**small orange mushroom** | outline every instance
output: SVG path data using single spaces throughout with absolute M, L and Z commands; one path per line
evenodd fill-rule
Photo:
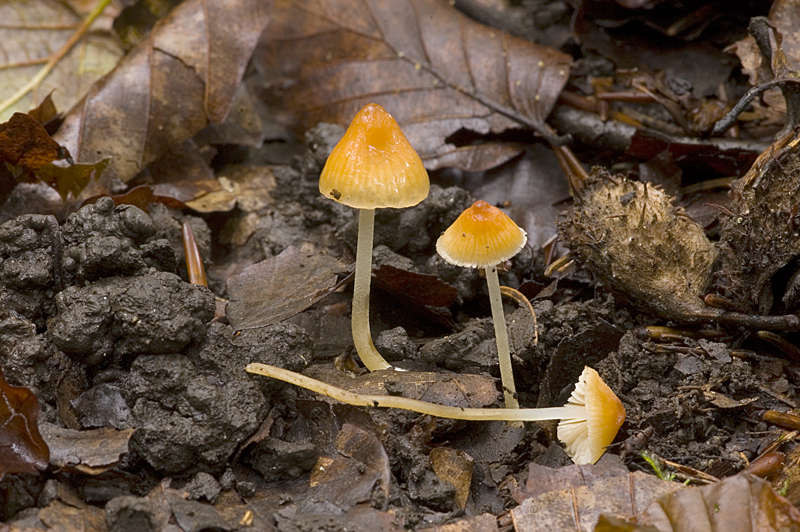
M 565 444 L 567 454 L 578 464 L 593 464 L 599 459 L 614 439 L 626 416 L 625 410 L 619 399 L 594 370 L 586 366 L 565 408 L 575 407 L 584 411 L 582 416 L 575 415 L 560 422 L 557 430 L 558 438 Z
M 369 299 L 375 208 L 407 208 L 417 204 L 427 197 L 430 187 L 428 175 L 420 159 L 392 116 L 378 104 L 368 104 L 353 119 L 344 136 L 332 151 L 321 173 L 319 187 L 321 193 L 334 200 L 360 210 L 351 323 L 354 344 L 361 360 L 370 371 L 392 368 L 374 347 L 369 326 Z
M 485 269 L 495 330 L 501 378 L 504 391 L 506 408 L 518 408 L 513 372 L 496 265 L 516 255 L 526 243 L 526 233 L 501 211 L 485 202 L 479 200 L 463 212 L 438 240 L 436 246 L 438 252 L 446 261 L 459 266 Z

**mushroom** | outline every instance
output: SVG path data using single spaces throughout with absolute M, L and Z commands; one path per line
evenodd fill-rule
M 594 369 L 585 367 L 567 404 L 561 408 L 577 410 L 563 418 L 557 429 L 558 438 L 565 444 L 567 454 L 578 464 L 593 464 L 598 460 L 614 439 L 625 418 L 626 412 L 619 399 L 600 377 Z M 582 411 L 582 415 L 577 414 Z
M 374 347 L 371 336 L 369 320 L 369 301 L 375 208 L 402 208 L 416 205 L 427 197 L 430 186 L 428 176 L 422 162 L 392 116 L 378 104 L 368 104 L 353 119 L 343 137 L 332 151 L 321 173 L 319 184 L 320 192 L 334 200 L 359 210 L 358 237 L 356 254 L 354 288 L 352 305 L 351 324 L 355 348 L 364 365 L 371 371 L 392 368 Z
M 437 251 L 447 262 L 464 267 L 483 268 L 486 274 L 496 338 L 501 378 L 504 391 L 506 408 L 519 408 L 517 399 L 497 271 L 496 265 L 509 259 L 518 253 L 526 243 L 526 233 L 501 211 L 486 202 L 479 200 L 461 214 L 449 228 L 441 235 L 436 244 Z
M 614 439 L 625 418 L 625 409 L 614 393 L 602 380 L 594 369 L 585 367 L 568 403 L 562 407 L 523 409 L 510 409 L 464 408 L 440 405 L 399 396 L 372 395 L 355 393 L 288 370 L 265 364 L 253 363 L 247 365 L 246 371 L 280 380 L 319 393 L 348 404 L 359 406 L 397 408 L 443 418 L 477 421 L 497 420 L 514 422 L 531 421 L 562 420 L 558 427 L 557 434 L 566 447 L 566 451 L 576 464 L 582 465 L 595 463 Z

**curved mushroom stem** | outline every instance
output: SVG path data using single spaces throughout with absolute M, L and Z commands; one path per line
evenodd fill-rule
M 496 338 L 501 378 L 506 406 L 507 409 L 519 408 L 519 404 L 517 399 L 506 326 L 496 265 L 485 268 Z
M 352 332 L 355 348 L 363 364 L 371 371 L 390 369 L 391 367 L 375 348 L 371 336 L 369 318 L 369 295 L 370 289 L 375 209 L 359 209 L 358 237 L 356 254 L 354 288 L 352 304 L 351 321 Z
M 280 380 L 321 394 L 342 402 L 357 406 L 398 408 L 443 418 L 479 421 L 538 421 L 566 419 L 584 422 L 587 418 L 588 412 L 585 406 L 568 404 L 562 407 L 536 408 L 532 409 L 484 408 L 465 408 L 445 406 L 399 396 L 370 395 L 354 393 L 288 370 L 260 363 L 251 363 L 246 366 L 246 371 Z

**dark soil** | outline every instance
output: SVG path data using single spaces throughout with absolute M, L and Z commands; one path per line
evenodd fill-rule
M 4 521 L 22 515 L 58 483 L 113 516 L 127 512 L 151 518 L 147 495 L 166 477 L 189 494 L 189 499 L 225 505 L 233 493 L 256 508 L 260 517 L 278 527 L 341 526 L 357 508 L 389 511 L 407 527 L 433 526 L 465 515 L 502 514 L 512 500 L 505 486 L 511 477 L 524 484 L 528 462 L 557 466 L 570 463 L 560 446 L 536 423 L 517 430 L 502 422 L 470 423 L 433 419 L 402 411 L 366 410 L 326 403 L 309 392 L 243 372 L 246 364 L 259 361 L 297 371 L 349 355 L 349 319 L 340 308 L 348 294 L 335 294 L 285 323 L 236 333 L 226 323 L 214 322 L 215 297 L 207 288 L 187 283 L 176 274 L 179 257 L 173 243 L 181 214 L 158 208 L 152 218 L 135 207 L 115 207 L 110 199 L 102 199 L 70 216 L 59 229 L 42 216 L 28 215 L 0 225 L 3 311 L 0 330 L 5 374 L 12 382 L 33 388 L 43 403 L 42 422 L 73 429 L 104 427 L 134 430 L 129 453 L 115 469 L 94 478 L 53 470 L 39 476 L 10 476 L 1 483 Z M 665 344 L 642 339 L 643 326 L 656 321 L 630 311 L 611 296 L 589 291 L 585 285 L 567 281 L 549 297 L 533 300 L 539 327 L 539 344 L 533 344 L 531 316 L 526 309 L 507 309 L 520 403 L 526 406 L 562 404 L 584 365 L 593 365 L 620 397 L 629 413 L 618 442 L 652 427 L 646 448 L 661 457 L 722 477 L 732 474 L 758 453 L 768 427 L 748 416 L 748 409 L 784 408 L 796 397 L 790 362 L 753 353 L 730 355 L 747 340 L 747 332 L 732 330 L 713 330 L 712 340 L 679 336 Z M 399 252 L 410 267 L 438 275 L 458 288 L 457 328 L 441 338 L 442 326 L 426 321 L 382 291 L 373 295 L 373 330 L 378 347 L 389 359 L 413 369 L 496 375 L 494 333 L 486 314 L 484 282 L 475 270 L 453 269 L 431 254 L 433 238 L 472 200 L 464 189 L 433 187 L 431 197 L 408 211 L 382 211 L 378 217 L 376 264 Z M 306 187 L 278 185 L 288 200 L 262 214 L 269 220 L 235 256 L 254 261 L 293 245 L 308 243 L 341 256 L 352 250 L 353 212 L 318 196 L 310 181 Z M 462 450 L 474 459 L 472 486 L 465 510 L 457 508 L 455 487 L 434 474 L 429 454 L 439 446 Z M 327 484 L 308 489 L 309 474 L 320 456 L 336 456 L 337 438 L 355 431 L 369 444 Z M 541 251 L 530 249 L 515 258 L 500 283 L 511 286 L 540 278 Z M 709 403 L 710 391 L 735 399 L 757 396 L 761 399 L 745 408 L 716 408 Z M 643 467 L 637 453 L 626 452 L 629 468 Z M 358 483 L 348 478 L 350 468 L 358 473 Z

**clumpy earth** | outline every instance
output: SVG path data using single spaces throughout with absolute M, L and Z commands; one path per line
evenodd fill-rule
M 38 510 L 62 500 L 117 531 L 176 530 L 173 517 L 184 530 L 385 530 L 423 529 L 486 513 L 502 517 L 514 505 L 513 486 L 525 485 L 530 462 L 557 468 L 570 463 L 549 422 L 515 427 L 502 422 L 456 422 L 403 411 L 358 408 L 335 402 L 302 389 L 244 372 L 247 363 L 261 362 L 371 391 L 456 401 L 460 406 L 501 407 L 497 353 L 484 280 L 477 270 L 450 266 L 434 253 L 435 238 L 474 200 L 465 189 L 433 185 L 429 197 L 415 208 L 378 211 L 375 240 L 375 275 L 371 319 L 376 346 L 392 363 L 407 370 L 445 375 L 422 383 L 390 378 L 368 383 L 353 358 L 349 326 L 350 285 L 345 285 L 303 312 L 280 323 L 237 332 L 216 312 L 218 299 L 226 297 L 224 276 L 295 246 L 350 260 L 355 248 L 355 211 L 319 196 L 315 186 L 319 168 L 342 130 L 326 125 L 312 132 L 311 149 L 293 165 L 276 169 L 275 201 L 251 217 L 235 216 L 213 231 L 205 221 L 156 204 L 149 213 L 102 198 L 70 215 L 62 225 L 51 216 L 27 215 L 0 224 L 0 365 L 9 382 L 31 388 L 42 403 L 40 422 L 49 435 L 101 429 L 126 437 L 124 450 L 102 465 L 90 465 L 87 457 L 59 459 L 40 475 L 7 475 L 0 484 L 0 519 L 23 528 L 41 522 Z M 507 300 L 506 315 L 521 406 L 564 405 L 585 364 L 596 368 L 627 408 L 627 420 L 609 453 L 632 470 L 649 470 L 639 450 L 722 478 L 735 473 L 775 438 L 760 413 L 796 406 L 800 372 L 795 362 L 753 351 L 754 340 L 746 329 L 705 324 L 685 329 L 652 328 L 663 323 L 602 288 L 594 288 L 582 271 L 554 282 L 544 276 L 543 250 L 529 246 L 502 268 L 501 283 L 531 295 L 536 321 L 527 308 Z M 209 267 L 210 289 L 188 283 L 179 228 L 185 220 L 192 224 Z M 438 286 L 448 305 L 395 291 L 390 271 Z M 224 235 L 248 233 L 243 246 L 224 248 Z M 527 291 L 547 286 L 538 296 Z M 249 522 L 239 520 L 246 509 Z

